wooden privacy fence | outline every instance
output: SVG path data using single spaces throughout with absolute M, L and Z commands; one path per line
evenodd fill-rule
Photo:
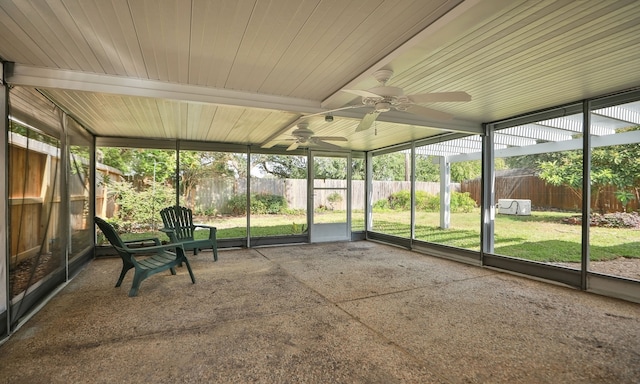
M 205 179 L 200 182 L 196 190 L 196 199 L 195 208 L 203 212 L 214 210 L 219 213 L 230 213 L 228 206 L 229 199 L 235 195 L 246 194 L 246 181 L 242 179 Z M 300 179 L 251 178 L 251 193 L 284 196 L 290 209 L 307 209 L 307 179 Z M 315 180 L 314 199 L 315 207 L 324 206 L 331 209 L 342 210 L 346 209 L 347 198 L 346 191 L 346 180 Z M 410 181 L 373 181 L 372 201 L 375 202 L 382 199 L 386 199 L 392 194 L 404 190 L 410 191 Z M 365 184 L 363 180 L 352 180 L 352 208 L 363 210 L 365 205 Z M 437 196 L 440 191 L 440 184 L 436 182 L 416 182 L 416 188 Z M 451 186 L 453 191 L 460 192 L 460 184 L 454 182 Z
M 533 174 L 513 176 L 496 177 L 495 184 L 495 199 L 497 204 L 498 199 L 529 199 L 533 209 L 544 210 L 581 211 L 582 198 L 569 188 L 564 186 L 553 186 Z M 621 212 L 626 209 L 615 197 L 616 188 L 612 187 L 606 187 L 601 190 L 597 201 L 593 190 L 592 192 L 591 207 L 593 211 L 606 213 Z M 461 192 L 469 192 L 472 198 L 480 205 L 481 191 L 481 179 L 462 181 L 461 186 Z M 627 211 L 638 211 L 638 202 L 634 199 L 626 207 Z
M 55 146 L 32 139 L 10 132 L 9 159 L 9 201 L 11 260 L 12 265 L 39 253 L 49 253 L 63 232 L 59 225 L 62 213 L 69 215 L 69 225 L 72 232 L 85 230 L 93 226 L 92 219 L 88 218 L 89 194 L 87 169 L 82 175 L 74 166 L 67 177 L 67 186 L 69 194 L 68 212 L 61 212 L 60 163 L 60 149 Z M 96 214 L 112 217 L 115 205 L 113 201 L 109 202 L 106 196 L 107 192 L 103 186 L 98 186 L 96 192 Z M 121 177 L 120 171 L 98 164 L 96 176 L 100 180 L 107 177 L 114 179 Z M 71 161 L 77 161 L 84 168 L 89 166 L 88 162 L 72 156 Z

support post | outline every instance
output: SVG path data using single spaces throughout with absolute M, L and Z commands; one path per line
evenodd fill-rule
M 440 159 L 440 229 L 447 229 L 450 227 L 451 207 L 451 173 L 449 159 L 445 156 L 441 156 Z
M 494 234 L 495 214 L 496 210 L 495 203 L 495 175 L 494 142 L 494 130 L 493 125 L 483 124 L 483 128 L 484 134 L 482 140 L 482 181 L 481 185 L 482 189 L 481 197 L 482 207 L 481 216 L 482 216 L 481 239 L 481 253 L 494 253 Z M 483 260 L 483 254 L 480 259 Z
M 583 160 L 582 201 L 582 236 L 581 259 L 581 289 L 585 291 L 588 287 L 587 280 L 587 273 L 589 268 L 590 240 L 590 219 L 591 185 L 590 181 L 591 161 L 591 136 L 590 132 L 591 122 L 590 101 L 586 99 L 583 103 Z
M 416 204 L 416 162 L 415 155 L 416 157 L 415 145 L 415 141 L 412 141 L 411 145 L 410 156 L 410 168 L 409 172 L 410 176 L 410 189 L 411 193 L 410 198 L 410 208 L 411 206 L 410 215 L 410 239 L 412 243 L 415 238 L 415 224 L 416 214 L 415 210 Z
M 372 195 L 373 191 L 372 180 L 373 176 L 372 153 L 367 151 L 366 156 L 365 188 L 366 197 L 365 204 L 365 229 L 366 233 L 372 230 L 373 225 L 372 212 Z
M 251 235 L 250 231 L 251 227 L 251 217 L 250 213 L 251 195 L 251 158 L 252 154 L 250 145 L 247 148 L 247 153 L 246 186 L 246 234 L 247 248 L 251 248 Z
M 180 150 L 181 152 L 180 145 L 180 140 L 176 140 L 176 145 L 175 149 L 176 153 L 176 159 L 174 175 L 175 179 L 175 206 L 179 206 L 180 204 Z
M 1 221 L 0 228 L 0 314 L 6 313 L 6 326 L 0 326 L 0 337 L 9 334 L 11 330 L 9 292 L 10 288 L 8 274 L 9 276 L 9 261 L 10 257 L 9 238 L 9 225 L 8 182 L 9 148 L 8 143 L 9 121 L 9 113 L 8 109 L 9 91 L 8 85 L 5 81 L 7 75 L 6 70 L 7 63 L 0 62 L 0 99 L 0 117 L 2 120 L 2 132 L 0 135 L 0 146 L 2 155 L 0 155 L 0 179 L 2 184 L 0 186 L 0 219 Z M 3 327 L 7 333 L 2 332 Z
M 68 116 L 62 110 L 58 109 L 58 115 L 60 119 L 60 124 L 62 131 L 60 139 L 60 162 L 59 169 L 60 189 L 59 187 L 60 203 L 59 212 L 63 213 L 58 216 L 58 223 L 60 230 L 60 239 L 64 239 L 63 255 L 62 254 L 65 266 L 65 281 L 69 281 L 69 253 L 72 242 L 71 240 L 70 221 L 70 201 L 71 199 L 69 186 L 70 164 L 70 138 L 68 122 Z M 55 202 L 55 194 L 52 196 Z

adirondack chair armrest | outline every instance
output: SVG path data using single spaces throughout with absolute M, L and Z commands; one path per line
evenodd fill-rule
M 161 245 L 161 241 L 157 238 L 146 238 L 144 239 L 139 239 L 135 240 L 123 241 L 123 243 L 127 245 L 131 244 L 142 243 L 149 241 L 155 242 L 153 243 L 156 245 Z
M 178 250 L 184 253 L 184 246 L 180 243 L 169 243 L 169 244 L 137 248 L 127 248 L 127 252 L 133 254 L 140 254 L 159 253 L 163 251 L 170 251 L 174 249 L 178 252 Z
M 175 243 L 179 242 L 176 235 L 175 234 L 175 230 L 171 228 L 161 228 L 160 231 L 166 234 L 169 238 L 171 243 Z
M 215 239 L 217 230 L 217 227 L 201 224 L 196 224 L 195 223 L 194 228 L 199 228 L 208 229 L 209 231 L 209 238 L 211 239 Z

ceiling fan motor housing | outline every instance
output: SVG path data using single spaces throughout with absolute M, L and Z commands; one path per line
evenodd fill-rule
M 380 101 L 375 104 L 375 111 L 378 112 L 387 112 L 392 109 L 391 108 L 392 104 L 389 102 L 384 101 Z
M 314 134 L 314 132 L 309 129 L 307 123 L 299 123 L 294 131 L 292 131 L 292 135 L 298 139 L 301 143 L 306 143 Z

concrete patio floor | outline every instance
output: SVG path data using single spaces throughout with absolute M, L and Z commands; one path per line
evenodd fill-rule
M 640 305 L 424 255 L 377 243 L 364 241 L 220 251 L 220 260 L 214 264 L 210 251 L 189 257 L 197 280 L 191 285 L 186 268 L 180 268 L 176 277 L 164 272 L 143 281 L 138 297 L 127 296 L 133 278 L 130 272 L 121 288 L 113 288 L 122 264 L 119 258 L 96 259 L 0 348 L 0 382 L 5 383 L 493 383 L 640 383 Z

